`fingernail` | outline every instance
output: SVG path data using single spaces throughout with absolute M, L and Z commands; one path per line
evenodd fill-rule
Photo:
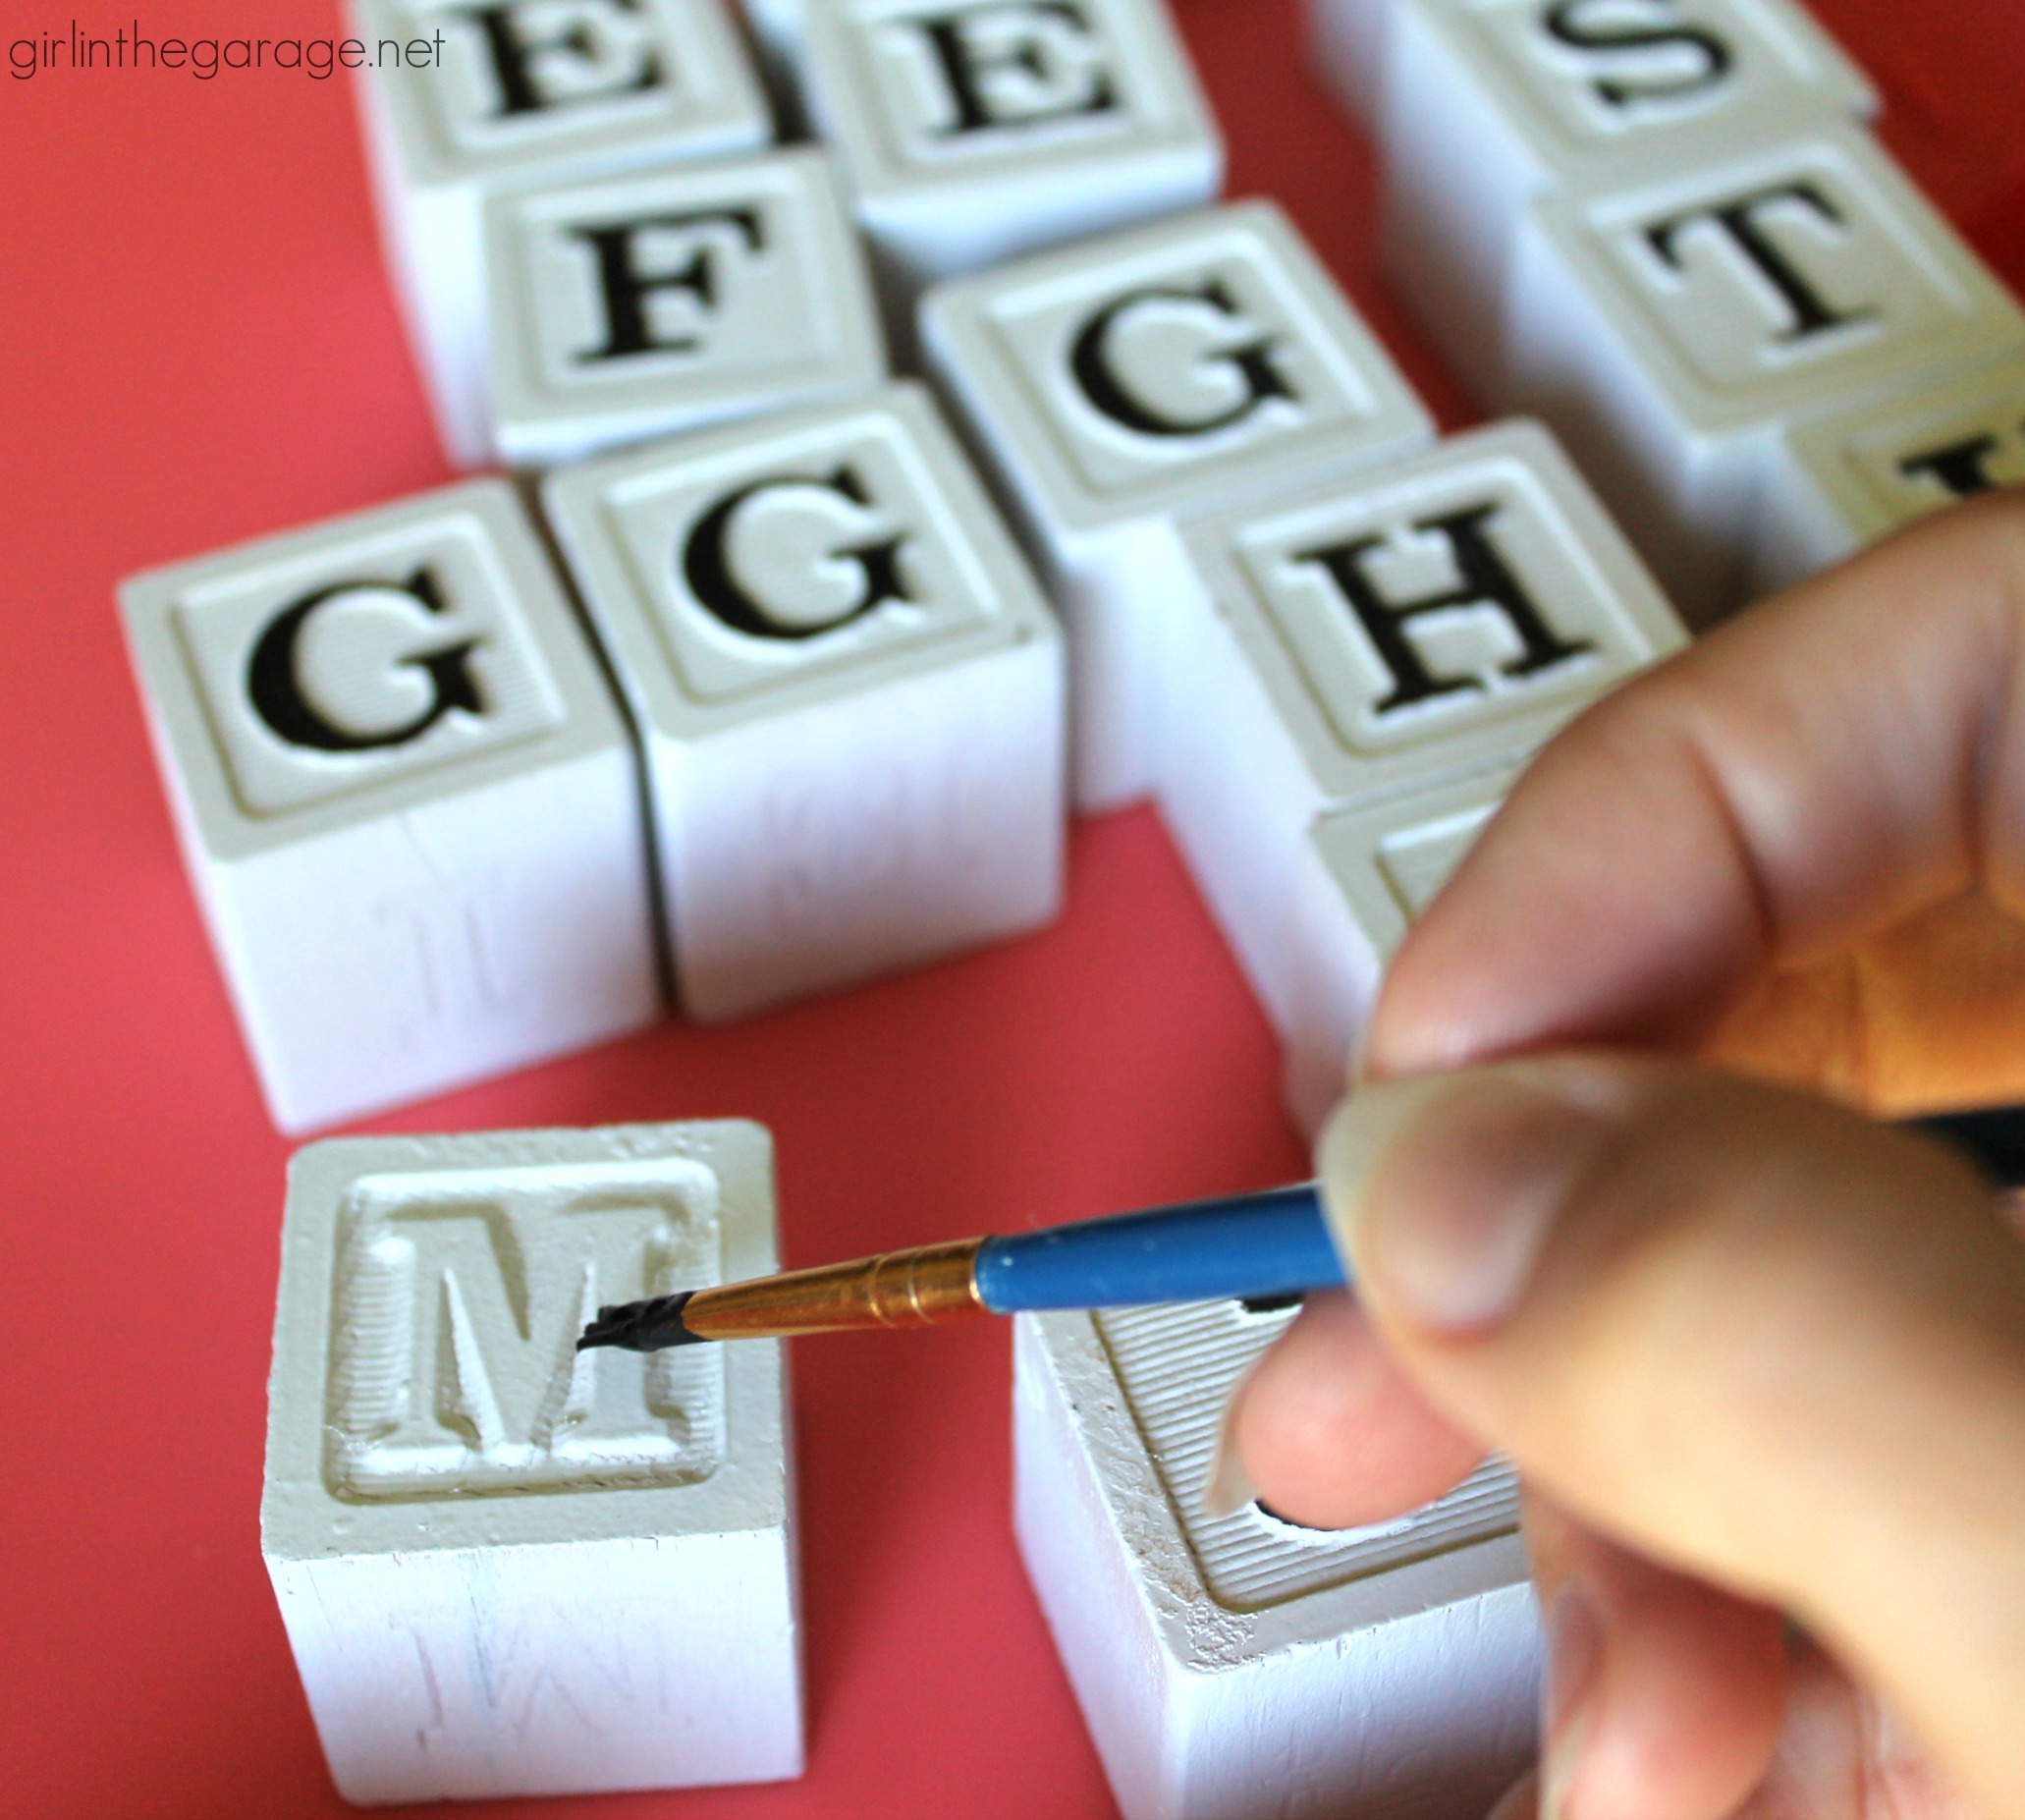
M 1201 1509 L 1212 1520 L 1228 1517 L 1255 1501 L 1258 1495 L 1239 1455 L 1234 1438 L 1236 1414 L 1251 1374 L 1248 1370 L 1231 1390 L 1221 1417 L 1216 1445 L 1201 1498 Z
M 1365 1289 L 1410 1322 L 1439 1331 L 1466 1332 L 1495 1326 L 1515 1310 L 1569 1189 L 1610 1138 L 1612 1128 L 1595 1083 L 1578 1065 L 1521 1064 L 1365 1085 L 1338 1112 L 1323 1139 L 1319 1168 L 1332 1223 Z
M 1590 1707 L 1603 1657 L 1603 1630 L 1596 1609 L 1586 1593 L 1572 1582 L 1561 1589 L 1547 1617 L 1547 1666 L 1543 1697 L 1543 1757 L 1540 1809 L 1541 1820 L 1572 1820 L 1571 1799 L 1589 1736 Z

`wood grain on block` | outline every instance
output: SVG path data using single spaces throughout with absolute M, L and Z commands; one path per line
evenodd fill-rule
M 1826 127 L 1666 176 L 1589 185 L 1536 204 L 1524 215 L 1512 268 L 1510 367 L 1513 397 L 1551 421 L 1637 541 L 1692 624 L 1703 624 L 1733 606 L 1743 580 L 1750 529 L 1780 425 L 1894 391 L 1958 363 L 2025 347 L 2025 318 L 2007 293 L 1883 152 L 1859 131 Z
M 1032 249 L 1212 200 L 1222 183 L 1223 146 L 1180 39 L 1160 0 L 832 0 L 807 14 L 804 79 L 809 117 L 842 159 L 857 216 L 898 298 L 938 277 L 981 267 Z
M 1208 1518 L 1201 1502 L 1225 1398 L 1290 1318 L 1219 1303 L 1156 1309 L 1018 1317 L 1015 1332 L 1015 1523 L 1028 1570 L 1125 1820 L 1312 1820 L 1351 1812 L 1460 1820 L 1486 1810 L 1531 1750 L 1536 1678 L 1536 1624 L 1509 1470 L 1494 1463 L 1439 1503 L 1396 1522 L 1348 1533 L 1302 1530 L 1252 1506 L 1225 1519 Z
M 669 928 L 684 1004 L 696 1017 L 728 1018 L 1037 926 L 1057 912 L 1063 878 L 1066 683 L 1062 636 L 1030 574 L 923 387 L 902 384 L 854 404 L 688 439 L 552 477 L 546 495 L 552 521 L 619 668 L 643 736 Z
M 1289 1029 L 1296 996 L 1288 908 L 1301 845 L 1318 816 L 1493 767 L 1534 747 L 1589 702 L 1685 642 L 1681 627 L 1642 565 L 1550 435 L 1532 423 L 1512 422 L 1452 439 L 1422 458 L 1249 510 L 1204 517 L 1183 527 L 1196 585 L 1177 624 L 1174 731 L 1162 762 L 1162 807 L 1196 879 L 1277 1028 Z
M 471 467 L 489 459 L 486 355 L 489 340 L 482 223 L 484 199 L 516 189 L 579 182 L 760 146 L 773 133 L 767 103 L 723 0 L 503 0 L 477 7 L 461 0 L 350 0 L 353 30 L 363 42 L 426 43 L 428 57 L 361 68 L 357 90 L 384 244 L 447 451 L 456 464 Z
M 492 200 L 486 209 L 488 282 L 494 325 L 489 367 L 495 451 L 503 463 L 551 466 L 657 435 L 870 389 L 886 377 L 885 344 L 868 272 L 821 152 L 804 150 L 694 165 L 593 185 L 518 193 Z
M 132 579 L 121 589 L 129 643 L 185 856 L 277 1125 L 290 1131 L 329 1125 L 599 1041 L 652 1021 L 659 1010 L 636 768 L 619 704 L 521 507 L 506 483 L 481 480 Z
M 1777 440 L 1752 540 L 1752 587 L 1763 593 L 1790 584 L 1947 504 L 2025 481 L 2025 355 L 2012 355 L 1955 377 L 1785 427 Z
M 346 1798 L 364 1804 L 777 1780 L 801 1773 L 802 1726 L 792 1464 L 783 1351 L 773 1342 L 646 1356 L 573 1349 L 596 1305 L 762 1275 L 778 1268 L 770 1140 L 761 1127 L 728 1122 L 445 1137 L 342 1140 L 309 1146 L 291 1167 L 272 1369 L 261 1530 L 263 1553 L 333 1778 Z
M 1211 210 L 936 288 L 922 303 L 922 342 L 931 368 L 1014 510 L 1067 622 L 1072 657 L 1076 799 L 1086 808 L 1112 807 L 1150 791 L 1167 688 L 1169 624 L 1186 574 L 1176 524 L 1188 511 L 1231 505 L 1396 458 L 1428 444 L 1434 431 L 1426 411 L 1312 251 L 1275 205 L 1258 201 Z
M 1312 1138 L 1347 1088 L 1350 1063 L 1376 1002 L 1384 973 L 1414 921 L 1442 890 L 1490 821 L 1519 774 L 1518 765 L 1503 765 L 1464 780 L 1324 817 L 1313 826 L 1297 855 L 1290 904 L 1292 979 L 1286 1044 L 1286 1102 L 1296 1125 Z
M 1505 375 L 1498 364 L 1512 240 L 1526 202 L 1565 185 L 1601 179 L 1617 183 L 1636 169 L 1667 173 L 1726 156 L 1742 145 L 1786 136 L 1813 121 L 1873 114 L 1877 96 L 1855 65 L 1793 0 L 1669 0 L 1627 6 L 1620 0 L 1390 0 L 1380 136 L 1385 178 L 1384 244 L 1389 269 L 1457 369 L 1494 410 L 1505 406 Z

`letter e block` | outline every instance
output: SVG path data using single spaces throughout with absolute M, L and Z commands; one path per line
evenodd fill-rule
M 276 1123 L 290 1132 L 329 1125 L 598 1042 L 652 1021 L 659 1010 L 635 761 L 618 703 L 519 502 L 504 482 L 478 481 L 133 579 L 121 589 L 129 642 L 184 854 Z
M 1735 148 L 1876 111 L 1876 93 L 1846 54 L 1792 0 L 1664 0 L 1627 6 L 1620 0 L 1395 0 L 1380 129 L 1385 185 L 1384 245 L 1392 273 L 1458 370 L 1493 409 L 1504 409 L 1505 380 L 1499 363 L 1503 310 L 1515 227 L 1529 201 L 1571 184 L 1624 181 L 1627 172 L 1674 172 L 1726 159 Z
M 757 147 L 772 137 L 771 115 L 734 25 L 717 0 L 351 0 L 353 29 L 363 42 L 427 40 L 439 49 L 423 64 L 367 62 L 358 74 L 358 98 L 384 243 L 448 455 L 466 468 L 487 460 L 487 312 L 482 212 L 486 197 L 528 187 L 575 183 Z
M 1440 1502 L 1396 1523 L 1340 1533 L 1301 1530 L 1255 1506 L 1211 1519 L 1201 1507 L 1224 1400 L 1291 1317 L 1230 1302 L 1018 1318 L 1015 1331 L 1015 1526 L 1026 1566 L 1125 1820 L 1228 1820 L 1244 1815 L 1483 1814 L 1534 1748 L 1538 1643 L 1534 1600 L 1516 1528 L 1516 1485 L 1508 1468 L 1492 1463 Z
M 938 288 L 922 302 L 922 341 L 931 368 L 1011 500 L 1066 619 L 1072 652 L 1076 800 L 1086 809 L 1110 808 L 1151 791 L 1166 703 L 1174 603 L 1189 586 L 1177 523 L 1186 512 L 1236 505 L 1411 453 L 1433 440 L 1431 418 L 1297 231 L 1273 204 L 1251 203 L 1201 213 Z
M 1419 460 L 1248 511 L 1203 518 L 1184 529 L 1197 581 L 1184 626 L 1161 802 L 1183 854 L 1277 1028 L 1288 1031 L 1298 998 L 1288 910 L 1300 849 L 1319 815 L 1496 767 L 1543 742 L 1589 702 L 1685 642 L 1685 634 L 1645 571 L 1551 437 L 1532 424 L 1514 421 L 1453 439 Z
M 1514 257 L 1510 309 L 1512 397 L 1549 419 L 1640 545 L 1691 624 L 1705 624 L 1733 606 L 1741 589 L 1750 530 L 1779 428 L 2025 346 L 2025 317 L 2002 287 L 1877 146 L 1855 130 L 1824 129 L 1675 173 L 1572 189 L 1526 214 Z
M 551 520 L 622 674 L 645 745 L 669 939 L 685 1009 L 700 1019 L 726 1019 L 1034 927 L 1055 914 L 1063 879 L 1065 686 L 1062 637 L 1041 594 L 924 389 L 902 384 L 857 403 L 679 441 L 551 477 L 545 492 Z
M 300 1153 L 291 1170 L 269 1401 L 261 1547 L 334 1781 L 346 1799 L 363 1804 L 772 1781 L 802 1769 L 799 1641 L 787 1384 L 778 1342 L 640 1354 L 574 1350 L 596 1306 L 763 1275 L 777 1268 L 770 1139 L 748 1123 L 322 1142 Z
M 486 210 L 494 334 L 490 354 L 495 451 L 504 463 L 554 466 L 647 437 L 870 389 L 886 376 L 885 341 L 863 257 L 819 151 L 795 151 L 495 199 Z
M 1152 0 L 827 0 L 807 12 L 804 77 L 810 120 L 841 156 L 859 221 L 900 303 L 931 279 L 980 268 L 1034 248 L 1213 200 L 1222 183 L 1223 145 L 1166 8 Z

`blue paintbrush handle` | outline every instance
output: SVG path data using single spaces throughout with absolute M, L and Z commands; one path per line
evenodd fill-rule
M 1346 1273 L 1329 1232 L 1313 1184 L 1230 1198 L 1191 1203 L 985 1241 L 974 1266 L 977 1291 L 996 1313 L 1230 1299 L 1262 1300 L 1345 1285 Z M 1912 1128 L 1962 1149 L 2008 1189 L 2025 1186 L 2025 1109 L 2007 1108 L 1912 1122 Z

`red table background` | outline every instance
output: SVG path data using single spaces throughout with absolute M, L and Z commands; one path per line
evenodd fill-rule
M 446 478 L 377 258 L 347 83 L 285 75 L 56 72 L 0 83 L 0 1208 L 6 1250 L 0 1273 L 0 1811 L 38 1816 L 293 1816 L 349 1812 L 330 1788 L 257 1551 L 264 1400 L 285 1144 L 268 1127 L 176 855 L 120 646 L 110 588 L 128 571 L 427 487 Z M 378 1121 L 373 1130 L 425 1131 L 739 1114 L 770 1124 L 780 1144 L 785 1252 L 792 1263 L 1289 1179 L 1303 1160 L 1278 1111 L 1276 1048 L 1152 814 L 1137 810 L 1077 829 L 1067 915 L 1043 936 L 731 1030 L 677 1026 Z M 773 1788 L 471 1806 L 533 1819 L 1105 1815 L 1113 1806 L 1011 1540 L 1008 1335 L 996 1327 L 800 1347 L 795 1361 L 811 1731 L 806 1780 Z M 1881 83 L 1890 148 L 2013 285 L 2025 290 L 2025 15 L 2012 0 L 1821 0 L 1818 9 Z M 1273 193 L 1290 208 L 1451 428 L 1470 414 L 1376 274 L 1369 153 L 1305 76 L 1297 0 L 1176 0 L 1231 143 L 1231 193 Z M 6 0 L 0 37 L 139 25 L 152 35 L 333 34 L 337 0 Z

